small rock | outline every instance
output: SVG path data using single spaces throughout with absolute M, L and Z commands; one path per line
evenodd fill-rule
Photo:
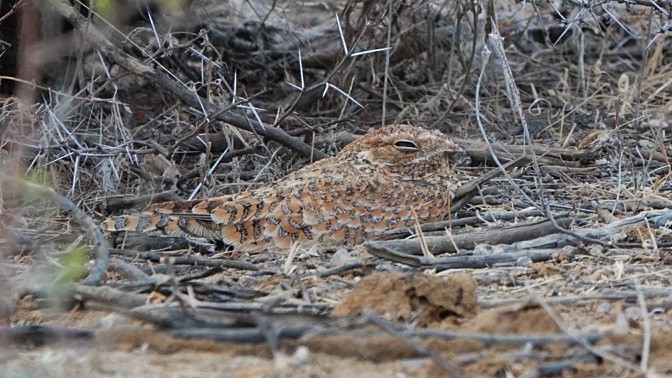
M 346 248 L 340 248 L 333 254 L 330 261 L 330 265 L 335 267 L 344 265 L 353 262 L 354 260 L 351 256 L 349 252 Z
M 597 307 L 596 311 L 598 314 L 607 315 L 611 312 L 611 306 L 608 302 L 604 301 Z

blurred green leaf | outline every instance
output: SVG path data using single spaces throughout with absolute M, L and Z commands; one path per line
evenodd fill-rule
M 55 272 L 55 278 L 52 282 L 51 286 L 46 289 L 50 297 L 58 301 L 70 298 L 70 294 L 75 283 L 86 277 L 88 272 L 87 263 L 90 260 L 91 246 L 81 244 L 81 237 L 72 243 L 64 253 L 59 260 L 60 266 L 60 270 Z
M 92 0 L 91 5 L 92 9 L 101 17 L 106 20 L 112 20 L 116 18 L 116 14 L 118 6 L 117 0 Z

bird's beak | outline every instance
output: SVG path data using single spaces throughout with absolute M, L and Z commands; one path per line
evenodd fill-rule
M 463 148 L 459 148 L 455 150 L 451 150 L 444 152 L 444 157 L 449 160 L 453 162 L 454 165 L 459 166 L 466 166 L 470 164 L 471 160 L 469 156 Z

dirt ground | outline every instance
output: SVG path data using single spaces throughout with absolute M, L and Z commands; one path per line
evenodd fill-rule
M 523 375 L 532 372 L 541 376 L 561 374 L 565 376 L 613 376 L 634 374 L 628 370 L 642 359 L 644 334 L 650 332 L 649 369 L 664 374 L 670 370 L 671 322 L 667 310 L 670 300 L 646 300 L 650 313 L 644 317 L 635 301 L 599 299 L 568 301 L 549 310 L 530 302 L 486 308 L 479 307 L 478 298 L 509 299 L 522 296 L 510 286 L 478 284 L 471 273 L 453 273 L 442 278 L 427 274 L 374 273 L 361 280 L 336 306 L 331 314 L 347 323 L 347 315 L 372 312 L 399 324 L 414 324 L 413 330 L 431 332 L 411 339 L 401 330 L 382 332 L 369 325 L 355 332 L 321 330 L 297 340 L 282 342 L 280 348 L 271 352 L 268 343 L 230 343 L 207 340 L 174 338 L 123 315 L 79 307 L 68 312 L 41 309 L 32 301 L 24 298 L 13 317 L 13 323 L 43 324 L 95 330 L 94 339 L 76 339 L 70 337 L 44 338 L 46 345 L 37 346 L 26 339 L 2 350 L 6 376 L 168 376 L 191 377 L 218 376 L 344 376 L 360 375 L 368 377 L 399 376 L 417 377 L 450 375 L 455 372 L 469 376 Z M 564 277 L 558 273 L 549 277 L 523 277 L 528 282 L 523 288 L 545 296 Z M 602 335 L 591 349 L 575 346 L 582 339 L 591 340 L 589 335 Z M 571 270 L 562 268 L 564 275 L 571 276 Z
M 32 55 L 9 49 L 1 56 L 0 185 L 0 377 L 114 376 L 181 377 L 537 377 L 672 376 L 672 186 L 670 163 L 672 48 L 666 7 L 661 3 L 492 2 L 356 1 L 318 2 L 195 1 L 181 4 L 152 3 L 150 23 L 145 8 L 98 9 L 110 24 L 88 21 L 66 5 L 52 2 L 48 11 L 70 20 L 73 31 L 51 38 L 46 25 Z M 96 226 L 107 216 L 141 210 L 152 202 L 231 194 L 280 178 L 313 160 L 335 153 L 358 135 L 382 124 L 409 123 L 442 131 L 462 146 L 468 158 L 457 167 L 461 187 L 494 172 L 494 177 L 479 182 L 446 222 L 422 226 L 350 249 L 299 248 L 292 252 L 247 254 L 199 241 L 148 235 L 98 235 Z M 0 38 L 13 46 L 31 33 L 12 24 L 20 11 L 1 9 Z M 523 156 L 528 159 L 503 173 L 500 166 Z M 28 18 L 35 9 L 30 1 L 20 7 Z

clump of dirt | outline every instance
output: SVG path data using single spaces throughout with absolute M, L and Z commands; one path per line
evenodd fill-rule
M 453 327 L 477 315 L 478 307 L 476 293 L 477 283 L 471 276 L 464 274 L 457 274 L 446 277 L 440 277 L 423 274 L 404 275 L 396 273 L 377 273 L 364 278 L 351 293 L 346 296 L 336 307 L 333 312 L 335 316 L 356 314 L 365 309 L 371 310 L 389 319 L 401 322 L 416 321 L 418 327 Z
M 11 323 L 34 324 L 38 324 L 43 322 L 45 316 L 36 301 L 36 298 L 32 295 L 26 295 L 18 300 L 14 313 L 10 316 Z
M 544 309 L 534 306 L 516 306 L 516 307 L 489 309 L 482 312 L 470 320 L 464 325 L 464 329 L 480 332 L 484 332 L 502 334 L 554 334 L 561 333 L 560 328 Z
M 651 336 L 649 351 L 649 368 L 654 371 L 661 372 L 669 375 L 672 371 L 672 331 L 665 330 L 656 333 L 652 333 Z M 597 346 L 601 348 L 609 348 L 629 346 L 638 353 L 638 357 L 641 358 L 641 353 L 640 349 L 643 344 L 642 335 L 632 330 L 630 334 L 622 335 L 613 335 L 599 342 Z

